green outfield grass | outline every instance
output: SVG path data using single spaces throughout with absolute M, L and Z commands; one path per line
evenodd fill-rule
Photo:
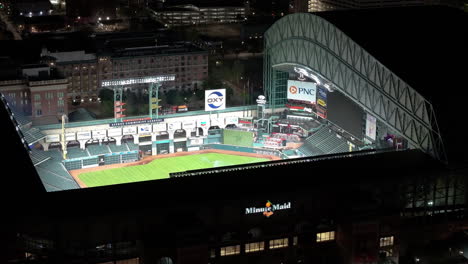
M 176 157 L 157 159 L 145 165 L 138 165 L 129 167 L 117 168 L 100 171 L 83 173 L 78 176 L 88 187 L 102 186 L 133 182 L 169 178 L 169 173 L 200 169 L 210 168 L 251 163 L 267 161 L 269 159 L 213 153 L 208 153 L 204 154 L 199 154 Z

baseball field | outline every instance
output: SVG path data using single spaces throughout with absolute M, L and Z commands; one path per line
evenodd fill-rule
M 97 170 L 85 171 L 71 174 L 81 182 L 82 187 L 92 187 L 126 183 L 150 180 L 163 179 L 169 178 L 169 173 L 201 169 L 243 164 L 267 161 L 271 159 L 248 156 L 216 153 L 201 153 L 197 154 L 168 157 L 155 159 L 147 162 L 141 162 L 137 165 L 127 164 L 126 166 L 103 169 L 97 168 Z

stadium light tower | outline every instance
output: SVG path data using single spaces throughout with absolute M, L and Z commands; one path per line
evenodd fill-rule
M 66 160 L 67 158 L 67 154 L 66 137 L 66 131 L 65 124 L 68 120 L 68 118 L 64 113 L 62 116 L 62 133 L 61 144 L 62 142 L 63 159 Z
M 126 116 L 122 113 L 126 110 L 122 107 L 126 104 L 124 103 L 123 102 L 123 90 L 122 86 L 118 87 L 114 87 L 113 89 L 114 93 L 114 120 L 116 123 L 118 118 L 119 119 Z
M 156 116 L 156 118 L 158 118 L 160 105 L 159 106 L 159 102 L 162 100 L 158 98 L 159 94 L 159 88 L 161 87 L 161 83 L 159 82 L 154 82 L 150 84 L 149 91 L 149 112 L 150 118 L 153 118 L 153 114 L 157 115 Z
M 257 103 L 257 117 L 258 119 L 256 120 L 257 126 L 257 130 L 261 125 L 263 129 L 265 126 L 265 121 L 266 123 L 266 133 L 270 134 L 272 125 L 272 120 L 273 116 L 272 115 L 269 119 L 265 118 L 265 109 L 267 101 L 265 96 L 261 95 L 259 95 L 256 101 Z
M 156 94 L 161 83 L 167 81 L 175 81 L 175 74 L 165 74 L 167 75 L 162 75 L 142 77 L 131 78 L 123 79 L 118 79 L 102 81 L 101 87 L 111 87 L 114 91 L 114 117 L 116 123 L 118 118 L 124 117 L 123 112 L 125 109 L 120 108 L 126 103 L 122 103 L 122 87 L 126 85 L 144 84 L 148 83 L 153 85 L 150 85 L 150 89 L 151 91 L 154 85 L 157 84 Z M 156 115 L 159 115 L 157 110 L 159 106 L 158 103 L 157 93 L 156 95 L 156 99 L 153 104 L 153 101 L 151 101 L 152 96 L 152 92 L 150 91 L 150 117 L 152 114 L 153 110 L 152 106 L 156 104 Z M 120 94 L 120 98 L 116 98 L 119 96 Z

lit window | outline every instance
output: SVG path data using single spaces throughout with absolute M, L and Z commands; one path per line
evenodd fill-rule
M 261 242 L 257 242 L 245 244 L 245 251 L 246 253 L 259 251 L 263 251 L 264 249 L 264 243 L 263 241 Z
M 216 250 L 215 249 L 211 249 L 210 252 L 210 258 L 215 258 L 216 256 Z
M 279 239 L 271 240 L 269 242 L 269 248 L 271 249 L 287 247 L 288 245 L 288 238 L 281 238 L 283 239 Z
M 335 239 L 335 231 L 329 231 L 331 232 L 327 232 L 317 233 L 317 237 L 316 240 L 317 242 L 321 242 L 330 241 Z
M 240 254 L 240 245 L 234 245 L 236 246 L 232 246 L 222 247 L 220 250 L 220 255 L 223 256 L 236 255 Z
M 381 237 L 380 240 L 380 247 L 393 246 L 394 242 L 394 237 L 392 236 L 388 236 L 390 237 Z

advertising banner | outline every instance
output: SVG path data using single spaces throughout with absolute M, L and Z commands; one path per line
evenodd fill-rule
M 190 145 L 202 145 L 203 143 L 203 138 L 190 138 Z
M 68 141 L 72 141 L 76 140 L 76 134 L 74 133 L 66 133 L 65 136 L 65 140 Z
M 94 130 L 96 131 L 92 131 L 92 138 L 95 139 L 101 139 L 107 137 L 107 131 L 105 130 Z
M 298 106 L 287 104 L 285 105 L 289 110 L 294 111 L 304 111 L 305 106 Z
M 322 107 L 326 107 L 327 106 L 325 101 L 322 99 L 318 99 L 317 102 L 317 104 L 321 105 Z
M 123 135 L 133 135 L 137 134 L 137 127 L 124 127 L 123 130 Z
M 318 104 L 316 109 L 317 111 L 317 115 L 322 118 L 325 119 L 327 118 L 327 114 L 326 109 L 323 108 L 319 105 Z
M 318 97 L 323 99 L 326 100 L 327 96 L 327 91 L 319 86 L 318 91 L 317 97 L 318 95 Z
M 204 127 L 208 128 L 210 127 L 210 123 L 209 120 L 205 119 L 201 120 L 197 120 L 197 127 L 206 128 Z
M 311 103 L 315 103 L 316 101 L 316 84 L 311 82 L 304 82 L 292 80 L 288 80 L 287 87 L 288 87 L 287 94 L 287 99 L 303 101 L 306 101 Z
M 216 89 L 214 90 L 205 90 L 205 111 L 213 111 L 222 110 L 226 108 L 226 89 Z
M 152 125 L 141 125 L 143 126 L 138 126 L 138 134 L 148 134 L 152 132 Z
M 374 140 L 376 139 L 376 118 L 368 113 L 367 112 L 366 121 L 366 136 L 371 139 Z
M 188 130 L 186 129 L 190 130 L 191 130 L 191 129 L 196 127 L 196 122 L 194 121 L 184 121 L 182 125 L 183 129 Z
M 157 123 L 159 124 L 154 124 L 153 127 L 153 131 L 157 132 L 166 131 L 167 129 L 167 124 L 165 123 Z
M 220 126 L 224 125 L 224 119 L 222 118 L 211 118 L 210 123 L 211 126 Z
M 77 132 L 77 140 L 84 140 L 91 139 L 91 132 L 89 131 L 84 131 L 82 132 Z
M 135 119 L 131 119 L 123 120 L 123 122 L 109 123 L 110 127 L 118 127 L 132 125 L 145 124 L 149 124 L 160 123 L 164 121 L 164 119 L 162 118 L 152 118 L 154 119 L 148 118 L 137 118 Z
M 110 128 L 112 129 L 108 129 L 108 136 L 110 137 L 117 136 L 121 136 L 122 134 L 122 129 L 120 128 Z
M 174 122 L 172 123 L 168 123 L 168 130 L 173 130 L 182 129 L 182 123 L 180 122 Z
M 60 142 L 60 134 L 55 134 L 57 135 L 47 135 L 46 138 L 46 142 L 50 143 L 51 142 Z
M 237 125 L 239 121 L 239 118 L 237 117 L 226 117 L 226 120 L 225 118 L 226 125 L 233 124 Z

